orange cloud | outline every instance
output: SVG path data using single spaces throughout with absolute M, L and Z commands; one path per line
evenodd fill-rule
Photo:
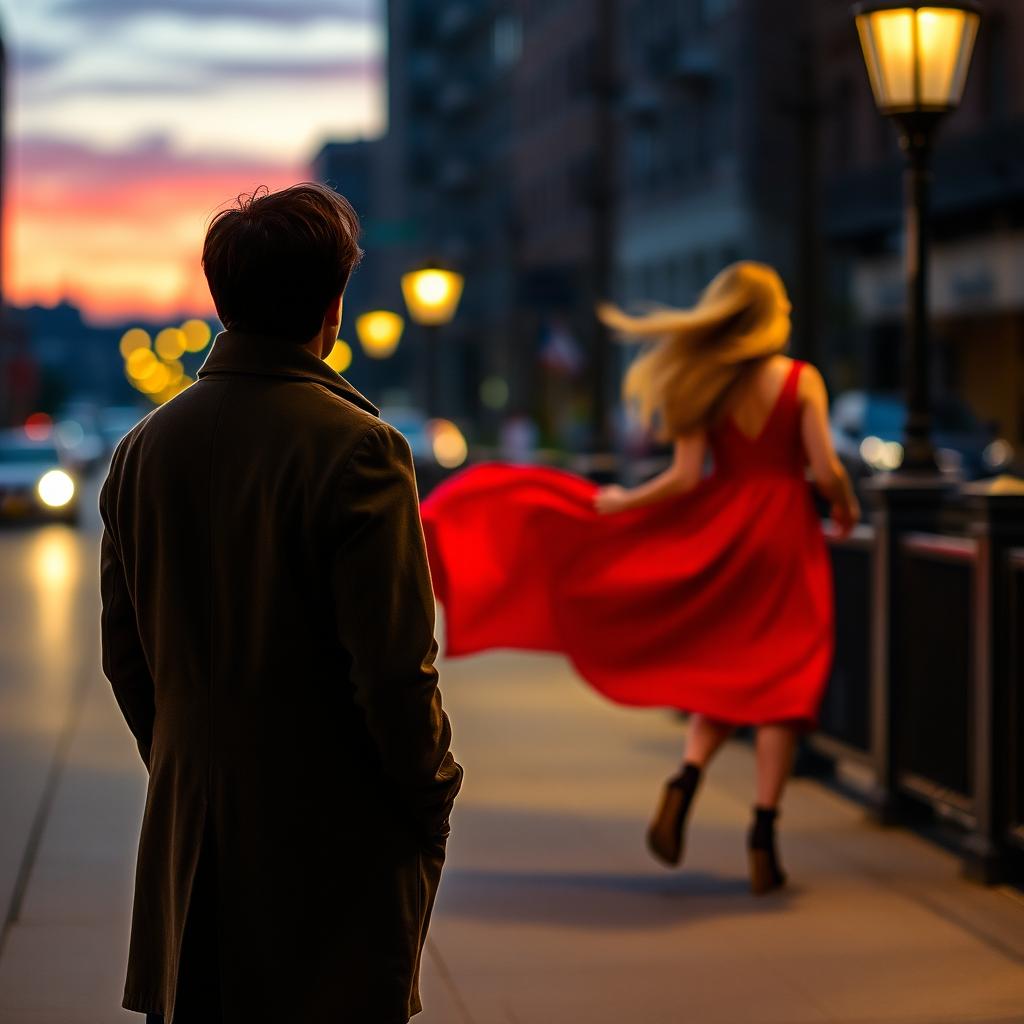
M 165 320 L 183 314 L 208 316 L 213 311 L 199 262 L 205 226 L 212 213 L 234 197 L 262 185 L 276 189 L 309 177 L 308 169 L 300 165 L 204 155 L 179 155 L 158 139 L 116 152 L 97 150 L 78 143 L 46 138 L 25 138 L 15 143 L 5 219 L 6 292 L 13 304 L 51 304 L 63 298 L 71 299 L 93 322 L 119 322 L 134 316 Z

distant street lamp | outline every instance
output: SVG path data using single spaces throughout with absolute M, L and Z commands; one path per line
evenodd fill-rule
M 867 2 L 854 5 L 853 12 L 876 106 L 896 123 L 906 158 L 905 239 L 908 307 L 907 312 L 906 382 L 908 414 L 905 429 L 903 470 L 910 472 L 933 472 L 938 468 L 931 436 L 932 418 L 929 369 L 927 300 L 930 157 L 934 134 L 940 120 L 958 106 L 962 97 L 981 16 L 980 8 L 972 0 L 934 1 L 925 3 Z
M 399 315 L 387 310 L 378 310 L 361 314 L 356 320 L 356 331 L 366 356 L 377 359 L 384 359 L 390 357 L 396 349 L 404 329 L 404 319 Z
M 464 277 L 453 271 L 432 265 L 404 274 L 401 281 L 403 295 L 410 317 L 424 328 L 426 341 L 425 408 L 429 415 L 435 414 L 437 401 L 437 352 L 440 329 L 454 318 L 464 288 Z

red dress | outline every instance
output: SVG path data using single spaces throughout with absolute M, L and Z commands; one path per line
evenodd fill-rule
M 646 507 L 603 516 L 593 509 L 595 484 L 560 470 L 487 464 L 468 469 L 440 486 L 423 504 L 422 513 L 436 596 L 445 607 L 449 658 L 501 647 L 565 653 L 585 680 L 610 699 L 623 704 L 676 707 L 737 724 L 792 720 L 813 724 L 830 668 L 833 640 L 831 569 L 823 536 L 806 479 L 796 386 L 802 364 L 795 361 L 760 435 L 749 439 L 727 416 L 708 433 L 715 470 L 692 491 Z

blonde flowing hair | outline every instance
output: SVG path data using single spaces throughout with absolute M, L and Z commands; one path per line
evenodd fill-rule
M 624 379 L 623 394 L 627 402 L 635 406 L 643 423 L 665 439 L 684 435 L 710 423 L 719 412 L 731 390 L 756 362 L 785 350 L 789 339 L 791 306 L 780 276 L 769 265 L 745 260 L 726 267 L 708 285 L 692 309 L 659 309 L 641 316 L 630 316 L 610 304 L 599 306 L 599 318 L 629 343 L 654 343 L 633 361 Z

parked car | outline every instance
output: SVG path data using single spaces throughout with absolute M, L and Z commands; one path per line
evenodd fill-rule
M 33 441 L 22 431 L 9 430 L 0 434 L 0 519 L 38 519 L 57 520 L 73 523 L 77 522 L 79 509 L 78 498 L 79 486 L 75 471 L 63 461 L 53 440 Z
M 99 407 L 94 401 L 79 399 L 65 404 L 54 419 L 53 430 L 53 439 L 64 464 L 71 466 L 78 474 L 87 475 L 101 466 L 108 453 L 100 428 Z
M 101 410 L 99 418 L 99 430 L 107 449 L 107 455 L 111 454 L 118 443 L 138 422 L 145 415 L 145 411 L 136 406 L 110 406 Z
M 906 405 L 900 397 L 863 391 L 850 391 L 839 395 L 833 404 L 831 418 L 832 433 L 837 452 L 855 481 L 878 472 L 896 470 L 901 466 L 903 458 L 902 440 L 906 415 Z M 995 474 L 1006 470 L 1014 459 L 1013 445 L 997 435 L 994 425 L 984 423 L 960 400 L 947 396 L 934 404 L 933 435 L 940 470 L 949 475 L 968 480 Z
M 464 436 L 456 424 L 446 419 L 427 419 L 419 410 L 405 406 L 383 406 L 381 410 L 381 417 L 397 429 L 405 438 L 411 449 L 420 494 L 424 497 L 446 476 L 465 462 L 468 456 L 468 446 Z

